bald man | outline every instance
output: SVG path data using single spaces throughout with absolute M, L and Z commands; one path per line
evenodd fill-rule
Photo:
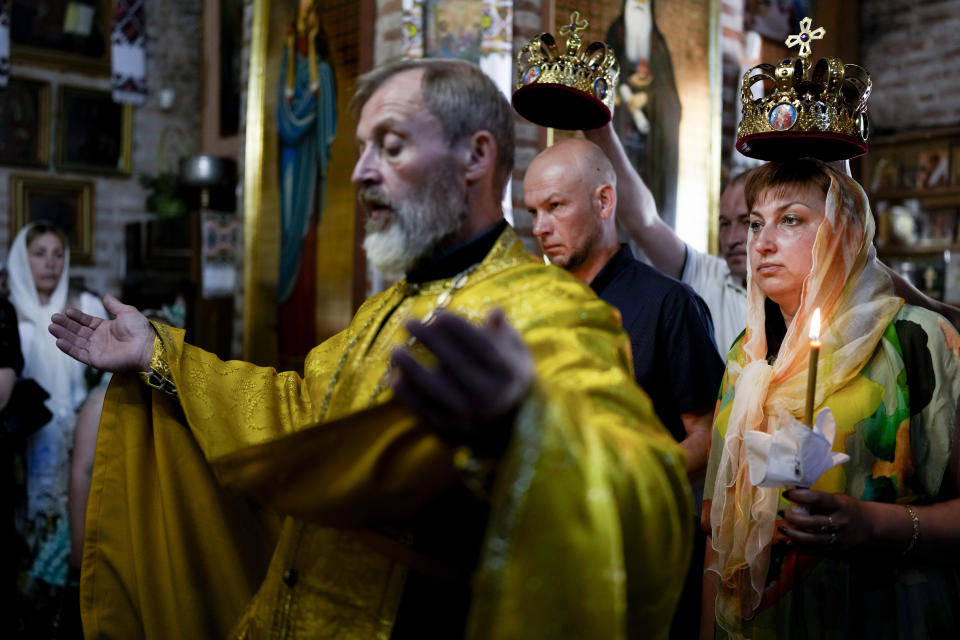
M 530 165 L 523 182 L 525 203 L 534 220 L 533 231 L 540 247 L 550 261 L 591 286 L 597 295 L 620 311 L 624 328 L 631 339 L 635 379 L 651 398 L 657 415 L 687 452 L 687 470 L 692 480 L 698 479 L 705 467 L 712 414 L 724 367 L 714 344 L 710 314 L 700 298 L 687 286 L 634 259 L 628 247 L 619 243 L 616 225 L 616 173 L 600 147 L 581 138 L 559 142 L 538 155 Z
M 591 286 L 598 296 L 620 311 L 624 328 L 631 341 L 635 379 L 652 400 L 656 414 L 687 453 L 687 474 L 696 488 L 706 466 L 713 410 L 725 367 L 715 345 L 710 314 L 705 304 L 688 286 L 635 259 L 627 246 L 620 244 L 616 224 L 616 172 L 603 151 L 596 144 L 579 138 L 559 142 L 538 155 L 528 168 L 523 183 L 525 204 L 533 218 L 533 232 L 541 249 L 550 261 Z M 698 630 L 700 571 L 692 571 L 671 629 L 671 637 L 695 637 Z M 692 566 L 700 566 L 696 557 Z

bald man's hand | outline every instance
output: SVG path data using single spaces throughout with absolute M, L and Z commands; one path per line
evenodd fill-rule
M 481 327 L 473 326 L 466 320 L 448 312 L 439 312 L 428 325 L 414 320 L 407 323 L 407 330 L 436 357 L 437 366 L 431 370 L 418 363 L 405 348 L 394 350 L 391 361 L 395 372 L 393 387 L 396 397 L 417 414 L 443 439 L 454 444 L 465 444 L 482 454 L 495 455 L 500 453 L 509 441 L 513 416 L 530 389 L 534 376 L 533 359 L 522 339 L 507 322 L 501 310 L 494 310 Z
M 148 369 L 152 355 L 155 333 L 146 317 L 133 307 L 122 303 L 115 297 L 108 295 L 102 299 L 108 313 L 116 317 L 112 320 L 106 320 L 86 314 L 75 308 L 68 309 L 62 314 L 53 314 L 49 330 L 57 339 L 56 344 L 63 351 L 78 361 L 101 370 L 114 372 L 127 371 L 144 371 Z

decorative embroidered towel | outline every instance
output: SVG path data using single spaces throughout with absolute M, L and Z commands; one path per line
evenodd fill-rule
M 113 98 L 115 102 L 124 104 L 143 105 L 147 100 L 145 41 L 146 30 L 145 19 L 145 0 L 117 0 L 115 7 L 111 41 L 112 45 L 112 80 Z

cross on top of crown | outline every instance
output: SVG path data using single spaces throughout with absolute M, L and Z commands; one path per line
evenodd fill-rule
M 811 32 L 812 19 L 807 16 L 800 21 L 800 33 L 795 35 L 788 36 L 785 41 L 786 46 L 791 48 L 800 45 L 799 56 L 805 58 L 811 55 L 811 41 L 822 39 L 825 34 L 825 27 L 819 27 Z
M 567 37 L 567 48 L 568 52 L 572 43 L 576 42 L 579 47 L 580 37 L 578 32 L 585 30 L 589 24 L 586 19 L 581 19 L 579 11 L 575 10 L 571 14 L 570 19 L 568 24 L 564 25 L 560 28 L 560 34 Z

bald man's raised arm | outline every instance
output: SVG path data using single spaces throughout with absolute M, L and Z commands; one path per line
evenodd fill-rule
M 686 245 L 668 224 L 660 218 L 651 192 L 631 164 L 611 124 L 601 128 L 584 131 L 585 137 L 599 146 L 613 165 L 617 179 L 617 219 L 628 235 L 644 252 L 654 266 L 664 273 L 677 279 L 681 277 L 685 261 Z

